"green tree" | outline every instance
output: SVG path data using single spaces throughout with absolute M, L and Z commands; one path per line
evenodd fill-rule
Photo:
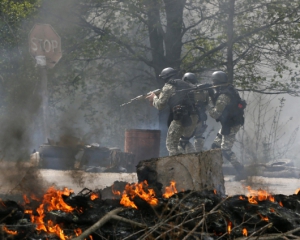
M 12 157 L 18 160 L 24 157 L 28 156 L 31 143 L 30 131 L 32 128 L 33 117 L 37 113 L 39 106 L 39 99 L 34 93 L 37 81 L 35 70 L 28 52 L 28 46 L 27 37 L 30 29 L 26 24 L 31 23 L 29 17 L 34 16 L 36 11 L 39 6 L 39 1 L 35 0 L 21 1 L 1 0 L 0 3 L 0 90 L 1 97 L 0 106 L 1 115 L 0 120 L 2 128 L 0 135 L 0 145 L 1 157 L 7 158 Z
M 60 34 L 64 45 L 64 58 L 51 74 L 52 101 L 58 103 L 64 98 L 66 90 L 71 95 L 80 92 L 86 97 L 82 100 L 82 109 L 89 112 L 84 114 L 90 123 L 95 123 L 100 115 L 108 121 L 119 111 L 118 105 L 134 96 L 137 89 L 146 91 L 157 87 L 161 87 L 163 83 L 156 78 L 162 69 L 169 66 L 179 69 L 182 73 L 189 71 L 201 74 L 207 72 L 219 69 L 225 70 L 236 85 L 242 89 L 266 93 L 287 93 L 296 95 L 298 91 L 298 81 L 296 67 L 299 57 L 298 50 L 299 4 L 297 0 L 286 1 L 238 0 L 128 0 L 117 1 L 97 0 L 81 1 L 72 1 L 54 2 L 44 1 L 41 10 L 41 19 L 49 21 Z M 111 106 L 111 111 L 104 114 L 97 107 L 101 104 Z M 108 96 L 107 92 L 114 96 L 113 102 Z M 165 119 L 161 117 L 161 123 L 165 126 Z M 65 106 L 59 106 L 61 110 L 65 110 Z M 134 91 L 131 86 L 138 86 Z M 128 119 L 134 119 L 131 115 Z

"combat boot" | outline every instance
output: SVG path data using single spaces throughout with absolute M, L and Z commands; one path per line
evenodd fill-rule
M 235 180 L 238 181 L 243 180 L 247 178 L 247 174 L 245 170 L 243 165 L 238 161 L 235 155 L 232 151 L 228 150 L 222 150 L 222 153 L 225 158 L 232 164 L 235 169 L 237 173 L 235 177 Z

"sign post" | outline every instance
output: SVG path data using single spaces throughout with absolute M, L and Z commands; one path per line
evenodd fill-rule
M 31 30 L 29 34 L 29 51 L 32 56 L 36 59 L 36 62 L 40 69 L 41 74 L 40 95 L 42 99 L 42 105 L 43 123 L 42 121 L 43 129 L 43 138 L 46 142 L 49 137 L 48 118 L 48 102 L 47 79 L 47 68 L 53 68 L 62 56 L 61 47 L 61 40 L 59 35 L 54 30 L 51 25 L 47 24 L 35 24 Z

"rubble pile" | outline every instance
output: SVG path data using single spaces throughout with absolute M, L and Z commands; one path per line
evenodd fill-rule
M 54 239 L 83 239 L 186 239 L 245 239 L 246 235 L 250 239 L 286 239 L 300 237 L 300 193 L 288 196 L 282 195 L 272 195 L 263 190 L 253 190 L 248 186 L 249 194 L 232 196 L 220 196 L 216 190 L 191 191 L 177 192 L 176 183 L 172 182 L 166 189 L 164 193 L 157 193 L 151 189 L 146 182 L 132 184 L 117 182 L 112 186 L 104 190 L 94 190 L 84 189 L 77 194 L 68 189 L 58 190 L 51 188 L 41 198 L 24 196 L 24 203 L 20 204 L 11 200 L 1 201 L 0 207 L 1 231 L 2 239 Z M 112 198 L 104 197 L 109 189 L 112 194 Z
M 117 148 L 110 148 L 101 146 L 97 143 L 87 144 L 83 143 L 79 138 L 68 136 L 62 136 L 59 141 L 48 140 L 48 143 L 40 146 L 38 154 L 39 164 L 38 162 L 39 168 L 61 170 L 68 170 L 79 169 L 88 172 L 135 172 L 135 155 L 130 153 L 124 152 Z

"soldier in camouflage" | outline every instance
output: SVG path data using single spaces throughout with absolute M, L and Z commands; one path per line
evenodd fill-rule
M 208 103 L 208 91 L 206 90 L 202 90 L 198 91 L 194 91 L 194 96 L 195 106 L 198 111 L 198 122 L 195 130 L 191 136 L 187 137 L 183 137 L 183 136 L 180 138 L 179 149 L 184 153 L 199 152 L 203 150 L 203 146 L 205 141 L 205 139 L 203 135 L 207 127 L 206 122 L 207 118 L 205 105 L 206 106 Z M 182 78 L 182 80 L 190 83 L 196 86 L 198 82 L 198 81 L 195 74 L 194 73 L 186 72 Z M 190 142 L 190 138 L 194 137 L 194 145 Z
M 235 141 L 235 137 L 240 128 L 244 123 L 244 113 L 245 103 L 240 97 L 238 93 L 231 84 L 228 83 L 227 75 L 221 71 L 217 71 L 212 74 L 213 85 L 223 85 L 219 87 L 216 87 L 216 91 L 214 95 L 210 100 L 207 109 L 211 117 L 217 121 L 221 123 L 222 127 L 214 141 L 211 148 L 221 148 L 223 157 L 230 161 L 236 170 L 237 171 L 236 180 L 240 180 L 246 177 L 244 166 L 238 161 L 236 156 L 232 149 L 233 145 Z
M 164 107 L 169 107 L 170 113 L 168 124 L 169 125 L 168 130 L 166 142 L 166 146 L 170 156 L 182 153 L 178 146 L 179 146 L 179 141 L 181 137 L 188 137 L 192 136 L 196 128 L 199 118 L 196 109 L 195 110 L 193 104 L 187 97 L 187 92 L 195 86 L 180 79 L 176 79 L 177 71 L 170 67 L 162 70 L 162 71 L 159 77 L 165 81 L 165 85 L 163 87 L 159 97 L 152 93 L 147 97 L 154 107 L 161 111 Z

